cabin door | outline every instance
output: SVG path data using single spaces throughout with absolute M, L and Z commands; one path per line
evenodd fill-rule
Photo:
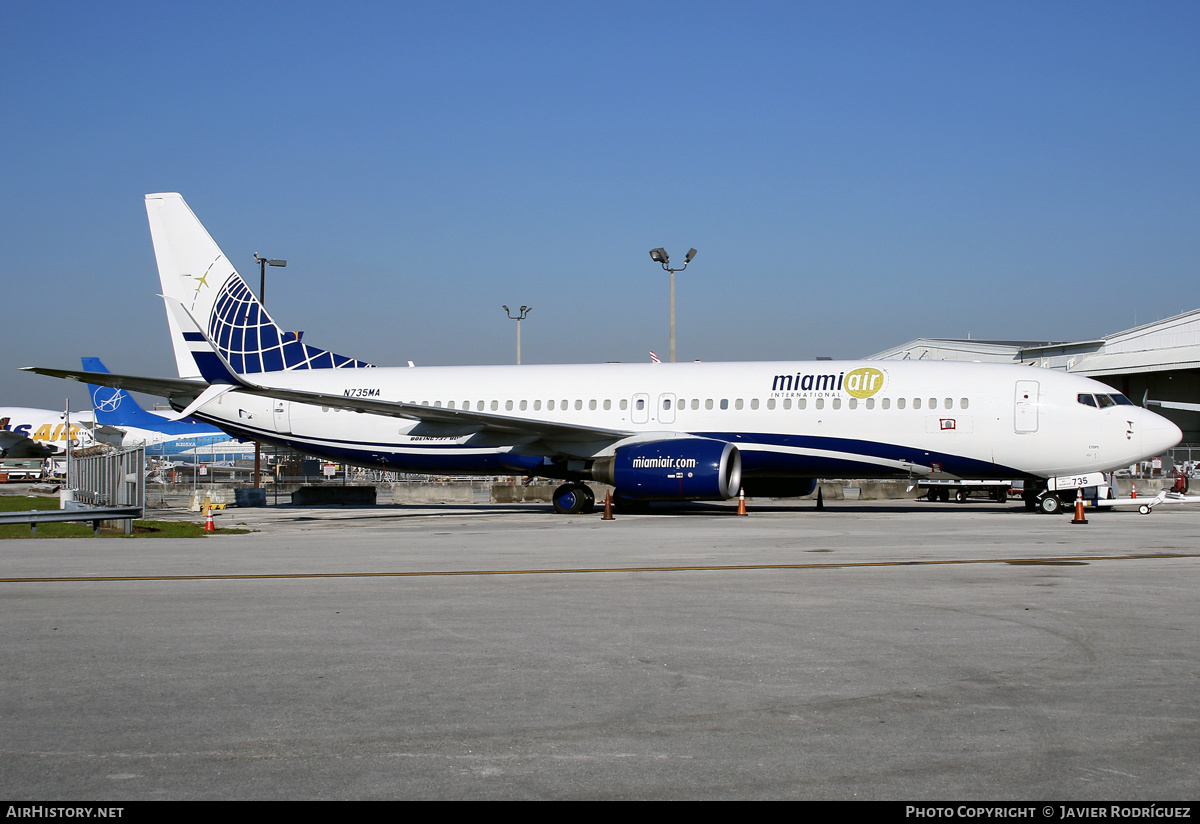
M 1014 428 L 1016 433 L 1031 433 L 1038 431 L 1038 407 L 1039 385 L 1038 381 L 1021 380 L 1016 382 L 1014 405 Z
M 273 400 L 273 414 L 275 430 L 279 434 L 291 434 L 290 417 L 290 402 L 278 400 Z

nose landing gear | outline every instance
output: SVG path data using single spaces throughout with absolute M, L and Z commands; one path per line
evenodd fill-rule
M 1040 503 L 1040 511 L 1044 514 L 1058 514 L 1062 509 L 1062 505 L 1060 500 L 1053 492 L 1042 496 Z

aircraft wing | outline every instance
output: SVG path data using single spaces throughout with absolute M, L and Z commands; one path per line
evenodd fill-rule
M 490 432 L 510 436 L 572 442 L 620 439 L 632 434 L 632 432 L 536 420 L 482 412 L 478 412 L 375 399 L 354 398 L 307 391 L 260 386 L 246 381 L 244 376 L 240 376 L 237 391 L 288 401 L 419 421 L 425 423 L 476 432 Z
M 245 375 L 237 373 L 221 354 L 211 337 L 180 302 L 171 298 L 163 298 L 172 312 L 204 378 L 213 385 L 231 385 L 240 391 L 270 398 L 414 420 L 457 434 L 492 433 L 507 439 L 523 440 L 527 443 L 537 440 L 579 443 L 584 442 L 611 441 L 627 437 L 631 432 L 568 424 L 392 401 L 355 398 L 281 387 L 263 386 L 249 381 Z
M 210 337 L 180 302 L 170 298 L 163 298 L 192 348 L 192 354 L 207 384 L 196 381 L 146 378 L 91 372 L 26 367 L 25 370 L 44 375 L 166 396 L 186 407 L 203 393 L 220 394 L 227 387 L 246 393 L 274 399 L 414 420 L 454 435 L 493 433 L 509 441 L 587 443 L 618 440 L 635 433 L 623 431 L 393 401 L 349 397 L 282 387 L 263 386 L 249 381 L 246 376 L 235 372 L 222 356 Z
M 617 440 L 629 436 L 632 432 L 544 421 L 494 414 L 375 399 L 354 398 L 300 390 L 261 386 L 229 371 L 237 379 L 233 388 L 241 392 L 282 400 L 413 420 L 466 434 L 489 432 L 516 439 L 557 441 L 574 443 Z M 147 393 L 168 398 L 185 406 L 209 388 L 209 384 L 190 380 L 153 378 L 26 366 L 23 371 L 59 378 Z

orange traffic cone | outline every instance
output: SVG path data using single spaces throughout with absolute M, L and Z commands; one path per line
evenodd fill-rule
M 612 494 L 611 491 L 606 493 L 606 495 L 602 520 L 614 520 L 612 509 Z
M 744 490 L 744 488 L 739 488 L 739 498 L 737 515 L 744 516 L 748 514 L 746 508 Z
M 1084 504 L 1082 492 L 1082 487 L 1077 488 L 1077 497 L 1075 507 L 1075 516 L 1072 522 L 1074 524 L 1087 524 L 1088 522 L 1085 516 L 1084 509 Z
M 1137 497 L 1136 484 L 1131 482 L 1132 489 L 1131 498 L 1132 498 L 1136 499 Z
M 204 532 L 215 532 L 215 527 L 213 519 L 211 507 L 206 503 L 204 507 L 205 521 Z

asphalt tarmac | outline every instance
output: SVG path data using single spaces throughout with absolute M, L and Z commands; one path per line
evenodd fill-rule
M 558 516 L 538 505 L 226 510 L 216 520 L 257 532 L 192 540 L 46 539 L 0 541 L 3 666 L 0 670 L 0 784 L 6 797 L 38 800 L 235 799 L 660 799 L 1127 800 L 1194 799 L 1200 792 L 1200 507 L 1089 514 L 1089 525 L 1072 525 L 1070 516 L 1029 515 L 1016 503 L 845 502 L 752 508 L 747 518 L 727 506 L 693 506 L 648 515 Z

